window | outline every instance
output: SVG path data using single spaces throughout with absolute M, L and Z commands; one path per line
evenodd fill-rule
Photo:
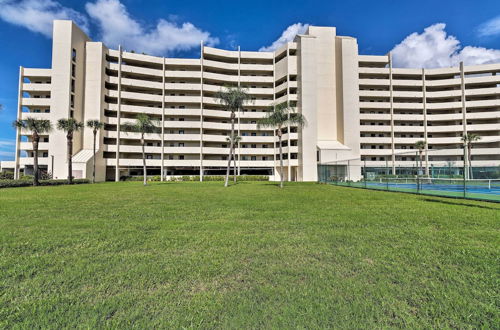
M 257 147 L 256 144 L 251 144 L 251 148 L 256 148 Z
M 268 159 L 266 158 L 268 157 L 264 156 L 263 155 L 262 160 L 266 161 Z
M 149 142 L 148 141 L 147 146 L 153 146 L 153 143 Z
M 251 156 L 251 160 L 254 161 L 256 160 L 256 156 Z
M 146 155 L 146 158 L 149 159 L 153 159 L 153 156 L 151 155 Z
M 71 95 L 70 100 L 70 105 L 73 109 L 74 107 L 75 102 L 74 95 Z
M 184 147 L 184 143 L 179 143 L 178 146 L 180 147 Z
M 184 118 L 179 118 L 179 121 L 184 121 Z
M 76 49 L 73 48 L 72 51 L 72 61 L 76 61 L 76 58 L 77 54 Z
M 72 64 L 71 69 L 71 76 L 74 77 L 75 77 L 76 65 L 74 64 Z
M 184 134 L 184 130 L 179 130 L 179 134 Z
M 256 136 L 256 133 L 254 132 L 255 133 L 251 133 L 251 136 Z
M 184 160 L 184 155 L 179 155 L 179 160 Z
M 174 159 L 173 155 L 169 155 L 169 160 L 173 160 Z
M 71 81 L 71 92 L 75 92 L 75 81 L 73 78 Z

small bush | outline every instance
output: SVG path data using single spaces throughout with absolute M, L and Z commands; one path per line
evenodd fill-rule
M 242 175 L 237 177 L 237 181 L 269 181 L 269 176 L 263 175 Z M 176 176 L 168 178 L 169 181 L 178 182 L 193 182 L 200 181 L 200 175 L 195 175 L 193 176 Z M 212 176 L 208 175 L 203 177 L 203 181 L 224 181 L 226 176 L 220 175 L 214 175 Z M 143 181 L 143 176 L 125 176 L 121 177 L 121 181 Z M 161 181 L 161 176 L 148 176 L 148 181 Z M 233 176 L 230 176 L 230 181 L 233 181 Z
M 23 187 L 30 186 L 34 185 L 32 180 L 22 179 L 24 180 L 0 180 L 0 188 Z M 40 185 L 42 186 L 46 186 L 63 185 L 67 184 L 67 180 L 63 179 L 59 179 L 57 180 L 40 180 Z M 73 182 L 75 184 L 84 184 L 89 183 L 89 179 L 74 179 Z
M 13 180 L 14 178 L 14 174 L 13 172 L 9 172 L 4 171 L 0 172 L 0 180 Z

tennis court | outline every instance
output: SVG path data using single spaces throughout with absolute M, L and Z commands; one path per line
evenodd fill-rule
M 455 179 L 419 178 L 378 178 L 380 179 L 369 181 L 347 182 L 333 182 L 334 184 L 380 190 L 407 192 L 453 197 L 457 197 L 496 201 L 500 201 L 500 179 L 469 179 L 471 180 Z

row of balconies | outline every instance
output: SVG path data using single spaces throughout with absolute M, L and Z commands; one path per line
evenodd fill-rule
M 227 135 L 204 134 L 202 139 L 199 133 L 193 134 L 173 134 L 164 134 L 165 141 L 200 141 L 202 140 L 208 142 L 220 142 L 227 143 Z M 277 142 L 278 138 L 274 136 L 241 136 L 241 143 L 270 143 Z M 140 133 L 120 132 L 120 139 L 140 139 Z M 298 140 L 298 133 L 287 133 L 282 135 L 282 140 Z M 146 140 L 161 140 L 161 134 L 155 133 L 145 134 Z M 105 131 L 105 137 L 112 138 L 116 138 L 118 134 L 116 131 Z
M 463 132 L 463 125 L 443 125 L 441 126 L 427 126 L 427 132 L 431 133 L 442 132 Z M 475 132 L 482 131 L 496 131 L 500 132 L 500 126 L 499 122 L 494 124 L 471 124 L 467 125 L 467 130 Z M 361 132 L 391 132 L 391 125 L 361 125 L 360 128 Z M 400 126 L 394 125 L 394 131 L 397 132 L 406 133 L 419 132 L 424 133 L 424 126 Z
M 432 145 L 453 144 L 462 145 L 463 143 L 460 136 L 454 137 L 447 137 L 431 138 L 427 138 L 428 145 Z M 391 137 L 360 137 L 360 143 L 365 144 L 391 144 L 392 142 Z M 394 137 L 394 144 L 401 144 L 412 145 L 419 141 L 424 139 L 421 137 L 414 137 L 410 138 Z M 486 143 L 498 141 L 500 140 L 499 136 L 482 136 L 481 143 Z
M 500 99 L 495 99 L 491 100 L 486 100 L 466 101 L 466 108 L 473 108 L 496 107 L 500 107 Z M 462 102 L 444 102 L 442 103 L 427 103 L 425 107 L 429 110 L 454 109 L 462 109 Z M 360 101 L 359 103 L 361 109 L 390 109 L 390 102 L 372 102 Z M 393 108 L 398 109 L 423 109 L 423 103 L 401 103 L 393 102 Z
M 202 148 L 198 147 L 169 147 L 167 145 L 164 149 L 164 154 L 198 154 L 227 155 L 229 152 L 229 148 L 205 147 Z M 278 149 L 268 148 L 250 148 L 236 147 L 236 154 L 245 155 L 274 155 Z M 120 145 L 120 153 L 141 153 L 142 150 L 141 146 L 133 145 Z M 145 152 L 149 153 L 161 154 L 163 148 L 156 146 L 145 146 Z M 283 147 L 283 154 L 290 153 L 298 153 L 298 146 L 291 146 L 289 147 Z M 110 145 L 104 145 L 104 151 L 111 152 L 116 152 L 116 145 L 108 144 Z M 31 150 L 27 145 L 28 149 L 22 149 L 24 150 Z
M 134 74 L 138 76 L 145 76 L 162 77 L 164 73 L 167 79 L 176 78 L 196 78 L 201 79 L 202 75 L 201 70 L 191 71 L 177 71 L 167 70 L 164 72 L 161 70 L 137 67 L 123 64 L 121 66 L 121 72 L 124 73 Z M 217 81 L 238 83 L 237 82 L 249 83 L 251 82 L 260 83 L 274 83 L 274 77 L 271 75 L 245 74 L 231 74 L 207 72 L 203 71 L 203 78 Z M 111 70 L 118 72 L 120 66 L 116 63 L 108 63 L 107 67 Z
M 495 88 L 488 88 L 470 89 L 466 89 L 465 92 L 466 97 L 469 96 L 500 96 L 500 86 Z M 462 92 L 459 88 L 458 90 L 440 91 L 426 91 L 426 99 L 440 98 L 444 98 L 461 97 Z M 408 98 L 414 98 L 423 99 L 423 91 L 393 91 L 393 97 Z M 364 90 L 360 90 L 358 94 L 362 97 L 390 97 L 390 91 Z
M 220 91 L 224 85 L 223 83 L 215 85 L 205 82 L 202 87 L 198 81 L 197 83 L 192 81 L 183 83 L 179 82 L 174 83 L 168 82 L 165 83 L 165 90 L 170 91 L 199 91 L 203 88 L 204 91 L 215 92 L 213 93 Z M 255 87 L 247 87 L 248 93 L 251 95 L 270 95 L 284 91 L 289 87 L 292 88 L 297 88 L 297 81 L 289 81 L 291 82 L 281 84 L 273 90 L 272 86 L 263 87 L 256 83 Z M 163 83 L 161 82 L 127 78 L 122 78 L 121 81 L 122 86 L 129 86 L 141 88 L 148 88 L 156 90 L 156 92 L 161 93 Z M 119 78 L 114 76 L 107 76 L 106 78 L 107 82 L 118 85 Z
M 426 118 L 428 122 L 437 121 L 446 121 L 463 120 L 463 113 L 453 113 L 451 114 L 427 114 Z M 492 111 L 471 113 L 466 113 L 466 119 L 500 119 L 500 111 L 495 111 L 493 108 Z M 424 114 L 394 114 L 393 117 L 394 120 L 407 120 L 424 121 Z M 365 120 L 390 120 L 391 117 L 390 114 L 380 114 L 360 113 L 360 119 Z
M 385 70 L 384 73 L 387 77 L 383 79 L 379 78 L 366 78 L 362 75 L 359 80 L 359 84 L 363 86 L 365 85 L 370 86 L 390 86 L 389 74 L 388 69 L 376 69 L 379 70 Z M 452 79 L 430 80 L 425 80 L 425 85 L 428 87 L 461 87 L 461 78 L 454 78 Z M 465 77 L 466 88 L 468 84 L 500 84 L 500 75 L 491 76 L 469 77 Z M 424 82 L 420 79 L 416 80 L 412 80 L 394 79 L 393 77 L 392 82 L 393 86 L 410 87 L 422 87 Z
M 152 114 L 160 116 L 162 113 L 162 108 L 146 107 L 142 106 L 128 105 L 121 104 L 121 113 L 141 113 Z M 165 116 L 171 116 L 169 115 L 180 116 L 194 116 L 201 117 L 201 110 L 198 108 L 171 108 L 165 107 Z M 222 118 L 229 119 L 231 115 L 229 111 L 219 110 L 203 109 L 203 116 L 205 117 Z M 264 117 L 266 113 L 262 111 L 241 111 L 236 113 L 236 118 L 247 119 L 256 119 Z M 106 109 L 114 111 L 118 110 L 118 104 L 107 104 Z
M 125 99 L 140 101 L 162 102 L 162 95 L 158 95 L 142 93 L 121 91 L 121 93 L 115 90 L 108 90 L 106 94 L 110 97 L 118 98 L 119 94 L 120 94 L 122 100 Z M 198 95 L 183 95 L 185 96 L 175 95 L 176 96 L 167 95 L 164 99 L 165 103 L 201 103 L 201 97 Z M 274 100 L 271 99 L 267 100 L 257 100 L 246 101 L 245 104 L 248 107 L 256 106 L 254 107 L 267 107 L 273 104 Z M 221 104 L 218 98 L 203 96 L 203 104 L 214 105 L 221 105 Z M 289 97 L 296 101 L 298 96 L 293 94 Z M 24 104 L 24 98 L 23 101 Z

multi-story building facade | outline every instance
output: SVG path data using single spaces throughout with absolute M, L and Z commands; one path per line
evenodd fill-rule
M 460 139 L 464 132 L 473 132 L 483 137 L 473 150 L 474 163 L 487 167 L 500 166 L 500 64 L 436 69 L 411 69 L 393 68 L 390 56 L 359 56 L 356 38 L 336 36 L 335 28 L 310 26 L 307 32 L 273 52 L 230 51 L 201 46 L 199 58 L 188 59 L 156 57 L 122 50 L 109 49 L 100 42 L 92 42 L 72 21 L 54 21 L 52 69 L 20 69 L 18 119 L 32 117 L 48 119 L 55 123 L 58 119 L 72 117 L 82 122 L 98 118 L 106 127 L 98 134 L 97 175 L 98 180 L 119 180 L 121 176 L 140 174 L 142 162 L 139 135 L 122 131 L 123 123 L 132 121 L 138 113 L 146 113 L 158 122 L 158 133 L 146 135 L 146 152 L 149 173 L 165 176 L 221 174 L 226 166 L 229 149 L 230 115 L 214 96 L 223 86 L 239 86 L 247 89 L 253 100 L 237 113 L 236 129 L 241 139 L 236 148 L 237 172 L 241 174 L 267 174 L 276 179 L 282 174 L 286 180 L 317 181 L 317 165 L 343 160 L 361 160 L 364 166 L 374 168 L 390 165 L 395 173 L 400 166 L 414 166 L 415 154 L 404 155 L 419 140 L 426 140 L 429 149 L 437 150 L 425 158 L 427 166 L 448 161 L 463 162 Z M 288 127 L 283 130 L 283 154 L 279 154 L 275 129 L 258 129 L 257 123 L 273 105 L 286 102 L 306 117 L 307 124 L 304 128 Z M 42 137 L 39 154 L 41 166 L 58 178 L 67 176 L 65 134 L 55 130 Z M 74 136 L 74 177 L 91 177 L 93 136 L 90 129 L 86 128 Z M 33 165 L 32 148 L 28 132 L 17 131 L 16 161 L 2 163 L 2 167 L 29 172 Z M 353 166 L 349 174 L 354 180 L 361 175 L 361 166 Z M 279 172 L 279 158 L 284 159 L 285 171 Z

